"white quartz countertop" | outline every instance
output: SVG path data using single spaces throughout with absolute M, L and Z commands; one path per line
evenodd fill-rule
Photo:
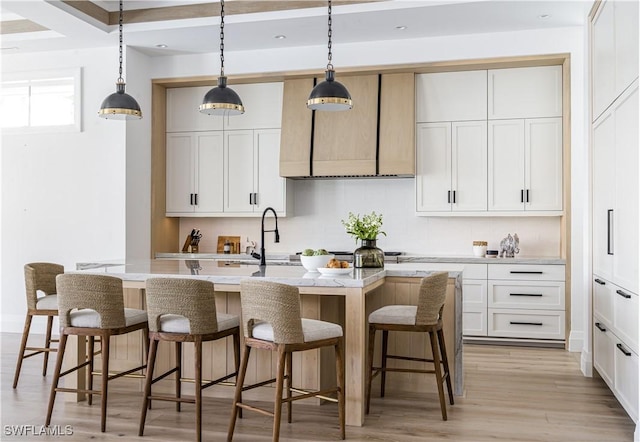
M 398 263 L 439 263 L 472 264 L 486 263 L 491 264 L 540 264 L 563 265 L 567 262 L 564 258 L 554 257 L 517 256 L 514 258 L 496 258 L 476 257 L 471 255 L 451 256 L 436 256 L 416 254 L 404 254 L 397 256 Z M 243 254 L 196 253 L 198 254 L 184 253 L 157 253 L 155 258 L 159 259 L 222 260 L 240 261 L 244 263 L 250 263 L 256 260 L 249 255 Z M 289 261 L 290 254 L 275 253 L 266 255 L 266 260 L 274 264 L 287 265 L 300 265 L 300 261 Z
M 435 271 L 423 263 L 387 264 L 381 269 L 353 269 L 350 273 L 343 275 L 325 275 L 315 272 L 308 272 L 300 265 L 267 265 L 263 270 L 256 264 L 238 264 L 215 260 L 169 259 L 156 259 L 131 262 L 109 262 L 77 263 L 77 270 L 86 273 L 106 274 L 118 277 L 126 281 L 143 281 L 152 277 L 191 277 L 210 281 L 222 285 L 238 285 L 242 279 L 255 277 L 302 287 L 365 287 L 387 276 L 412 277 L 426 277 Z M 458 277 L 460 273 L 459 268 L 453 265 L 449 276 Z

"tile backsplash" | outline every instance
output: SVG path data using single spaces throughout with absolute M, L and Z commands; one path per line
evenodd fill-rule
M 265 233 L 265 247 L 268 253 L 292 253 L 307 248 L 324 248 L 330 250 L 353 250 L 359 245 L 347 234 L 341 222 L 351 212 L 363 214 L 373 211 L 383 214 L 383 230 L 387 235 L 378 238 L 378 246 L 384 250 L 440 256 L 459 255 L 472 255 L 472 241 L 477 240 L 487 240 L 489 249 L 498 249 L 500 240 L 510 233 L 517 233 L 520 239 L 520 256 L 560 257 L 561 231 L 560 217 L 427 217 L 415 216 L 414 189 L 414 180 L 405 178 L 388 179 L 289 180 L 287 192 L 294 192 L 294 205 L 291 216 L 279 219 L 280 243 L 275 245 L 273 233 Z M 184 238 L 194 228 L 199 228 L 203 236 L 200 245 L 200 252 L 216 252 L 218 235 L 241 235 L 243 244 L 248 238 L 260 245 L 260 217 L 250 218 L 182 218 L 180 224 L 181 239 L 174 252 L 180 249 Z M 272 213 L 264 222 L 268 229 L 273 229 Z

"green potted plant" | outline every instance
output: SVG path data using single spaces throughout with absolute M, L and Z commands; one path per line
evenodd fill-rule
M 345 227 L 346 232 L 354 237 L 356 241 L 361 240 L 361 246 L 354 251 L 354 267 L 359 268 L 384 268 L 384 252 L 376 246 L 377 236 L 387 234 L 381 230 L 382 224 L 382 214 L 378 214 L 374 211 L 370 214 L 366 214 L 361 217 L 349 211 L 347 220 L 340 220 Z

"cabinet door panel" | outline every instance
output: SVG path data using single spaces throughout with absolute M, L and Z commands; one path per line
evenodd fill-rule
M 487 211 L 487 125 L 485 120 L 475 122 L 452 122 L 452 189 L 455 193 L 452 206 L 452 211 Z
M 638 81 L 632 91 L 628 91 L 616 102 L 615 115 L 615 143 L 616 147 L 615 162 L 615 197 L 614 230 L 613 282 L 638 294 L 638 275 L 639 263 L 638 259 L 639 241 L 639 228 L 640 222 L 638 210 L 638 193 L 639 189 L 638 172 L 639 157 L 638 153 L 640 140 L 638 134 L 638 123 L 639 119 L 638 108 Z
M 639 304 L 638 295 L 632 293 L 627 290 L 614 286 L 611 295 L 613 297 L 614 313 L 613 325 L 616 333 L 634 352 L 638 352 L 638 336 L 639 332 L 638 323 L 638 308 Z
M 257 186 L 255 190 L 257 194 L 257 205 L 255 210 L 261 212 L 268 207 L 272 207 L 277 212 L 281 213 L 285 211 L 285 179 L 280 177 L 278 172 L 279 162 L 280 138 L 280 130 L 259 130 L 255 131 L 254 141 L 256 148 L 256 162 L 258 167 Z
M 594 274 L 593 291 L 593 306 L 594 314 L 598 316 L 600 320 L 605 326 L 609 328 L 613 326 L 613 292 L 616 290 L 611 290 L 614 286 L 609 282 Z
M 525 210 L 562 210 L 563 206 L 562 183 L 562 173 L 563 169 L 562 156 L 562 118 L 542 118 L 525 120 L 525 191 Z
M 488 119 L 555 117 L 562 117 L 562 66 L 544 66 L 540 67 L 534 67 L 488 70 Z
M 608 326 L 600 322 L 598 318 L 594 318 L 593 339 L 593 360 L 594 366 L 600 375 L 612 389 L 614 386 L 614 380 L 615 370 L 614 366 L 616 346 L 615 345 L 615 338 Z
M 416 206 L 416 211 L 451 211 L 451 205 L 448 198 L 451 191 L 451 123 L 423 123 L 418 125 L 417 132 L 417 141 Z
M 223 171 L 224 167 L 223 144 L 223 136 L 222 131 L 215 133 L 198 134 L 196 137 L 197 151 L 197 174 L 196 178 L 197 186 L 196 190 L 197 198 L 196 212 L 219 213 L 223 211 L 223 188 L 224 182 Z
M 194 167 L 193 136 L 189 134 L 167 134 L 166 147 L 166 213 L 194 212 L 194 207 L 191 203 L 191 196 L 194 192 Z
M 416 75 L 416 112 L 417 122 L 469 121 L 487 119 L 487 70 L 474 71 L 449 72 L 422 74 Z
M 204 114 L 199 112 L 199 106 L 202 102 L 205 95 L 212 87 L 205 87 L 168 88 L 166 91 L 167 105 L 166 117 L 167 132 L 190 131 L 202 131 L 223 130 L 223 117 Z
M 487 310 L 486 309 L 479 311 L 463 311 L 463 335 L 468 336 L 487 336 Z
M 639 368 L 638 355 L 628 349 L 623 342 L 617 340 L 615 351 L 615 369 L 614 380 L 615 386 L 614 391 L 618 399 L 633 420 L 637 422 L 638 416 L 638 378 Z
M 615 79 L 615 56 L 614 23 L 614 1 L 607 1 L 603 5 L 593 23 L 592 34 L 592 56 L 593 88 L 592 92 L 593 98 L 593 121 L 603 112 L 614 99 Z
M 240 97 L 243 103 L 245 109 L 245 113 L 241 115 L 231 116 L 225 116 L 225 130 L 259 129 L 268 128 L 280 128 L 282 115 L 283 99 L 283 83 L 279 82 L 272 83 L 240 84 L 230 86 Z
M 254 190 L 255 165 L 254 164 L 254 146 L 253 131 L 248 130 L 225 132 L 225 146 L 224 150 L 226 167 L 225 184 L 226 184 L 225 195 L 225 204 L 224 211 L 241 213 L 246 212 L 253 212 L 254 207 L 250 202 L 250 195 Z
M 616 213 L 610 212 L 614 210 L 615 202 L 615 130 L 613 114 L 609 112 L 601 117 L 594 126 L 592 146 L 593 152 L 593 272 L 606 279 L 613 280 L 613 255 L 608 253 L 613 250 L 614 245 L 610 233 L 612 228 L 609 214 L 615 217 Z
M 486 311 L 487 305 L 487 280 L 475 280 L 463 279 L 463 310 Z
M 615 60 L 616 88 L 615 95 L 617 96 L 625 90 L 638 76 L 639 54 L 639 1 L 614 1 L 615 43 Z
M 512 211 L 523 210 L 524 206 L 522 198 L 524 188 L 524 120 L 500 120 L 498 121 L 490 121 L 488 127 L 489 134 L 488 159 L 488 206 L 490 211 Z

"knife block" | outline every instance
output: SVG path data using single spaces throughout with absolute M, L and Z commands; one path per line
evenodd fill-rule
M 192 239 L 191 235 L 187 235 L 185 242 L 183 246 L 182 251 L 184 253 L 198 253 L 198 245 L 191 245 Z

